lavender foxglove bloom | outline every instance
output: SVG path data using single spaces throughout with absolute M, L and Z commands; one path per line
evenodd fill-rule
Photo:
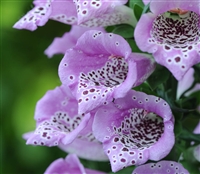
M 121 36 L 110 33 L 103 33 L 100 31 L 90 30 L 92 31 L 88 31 L 81 36 L 77 42 L 76 46 L 66 52 L 64 57 L 61 62 L 59 66 L 59 75 L 61 80 L 63 84 L 68 85 L 79 102 L 79 113 L 81 114 L 89 111 L 102 105 L 106 104 L 116 98 L 124 97 L 129 90 L 133 87 L 138 85 L 145 81 L 155 68 L 155 63 L 146 54 L 132 53 L 129 45 Z
M 92 133 L 92 124 L 93 120 L 90 113 L 83 115 L 78 115 L 78 103 L 76 99 L 72 96 L 70 90 L 66 87 L 62 86 L 56 88 L 53 90 L 47 92 L 43 97 L 43 98 L 38 101 L 36 108 L 35 115 L 35 119 L 37 123 L 35 132 L 25 134 L 23 138 L 27 139 L 27 144 L 35 145 L 50 146 L 60 146 L 62 149 L 66 147 L 65 151 L 75 153 L 80 156 L 87 159 L 98 160 L 107 160 L 107 158 L 103 151 L 101 143 L 97 141 L 94 137 Z M 82 152 L 73 145 L 77 143 L 74 143 L 75 139 L 80 139 L 76 141 L 82 142 Z M 85 156 L 84 149 L 90 154 L 85 154 L 88 156 Z M 73 150 L 67 150 L 67 148 L 73 148 Z M 95 151 L 99 151 L 98 155 Z M 94 149 L 91 148 L 93 145 Z
M 103 28 L 99 27 L 94 27 L 90 28 L 86 27 L 77 26 L 73 25 L 70 31 L 71 32 L 67 32 L 60 38 L 55 38 L 50 46 L 45 50 L 45 54 L 50 58 L 55 54 L 64 54 L 66 51 L 67 50 L 75 46 L 76 43 L 79 37 L 85 32 L 89 30 L 99 30 L 103 32 L 105 32 L 105 30 Z
M 116 99 L 114 103 L 110 103 L 102 108 L 98 110 L 95 116 L 93 126 L 93 131 L 95 136 L 99 141 L 103 143 L 103 147 L 106 154 L 107 154 L 110 161 L 113 173 L 125 167 L 132 165 L 139 165 L 144 164 L 148 160 L 152 160 L 157 161 L 165 157 L 169 153 L 172 148 L 174 144 L 175 139 L 173 130 L 174 126 L 174 119 L 171 110 L 169 106 L 163 99 L 150 95 L 144 93 L 131 90 L 124 98 Z
M 200 12 L 199 8 L 200 1 L 198 0 L 183 1 L 177 0 L 150 0 L 150 8 L 151 12 L 142 15 L 135 29 L 135 33 L 134 34 L 136 42 L 138 46 L 142 51 L 152 53 L 157 63 L 158 63 L 166 67 L 174 76 L 178 80 L 182 79 L 185 73 L 195 64 L 200 63 Z M 146 3 L 149 1 L 143 1 Z
M 150 163 L 139 166 L 134 170 L 132 174 L 151 174 L 155 173 L 160 174 L 176 174 L 174 173 L 181 174 L 189 174 L 189 173 L 182 165 L 182 164 L 172 161 L 159 161 L 161 162 L 154 163 Z
M 48 167 L 44 173 L 45 174 L 69 174 L 87 174 L 104 174 L 106 173 L 102 172 L 85 168 L 84 167 L 81 163 L 78 158 L 75 154 L 69 154 L 65 159 L 61 158 L 58 159 L 51 163 Z
M 38 26 L 44 26 L 49 19 L 55 20 L 66 24 L 73 25 L 80 25 L 90 27 L 102 26 L 106 26 L 124 23 L 126 23 L 134 26 L 136 21 L 132 9 L 131 9 L 124 5 L 128 0 L 118 0 L 114 1 L 96 0 L 87 1 L 79 0 L 34 0 L 35 7 L 30 11 L 15 24 L 13 28 L 22 29 L 27 29 L 32 31 L 37 29 Z

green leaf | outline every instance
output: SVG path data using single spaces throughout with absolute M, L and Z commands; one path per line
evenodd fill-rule
M 139 5 L 135 4 L 133 10 L 134 13 L 137 20 L 139 21 L 140 18 L 143 12 L 143 7 L 142 9 Z
M 132 52 L 135 52 L 142 53 L 142 52 L 138 47 L 136 44 L 135 40 L 133 39 L 126 39 L 130 46 L 132 50 Z
M 115 26 L 109 26 L 104 29 L 109 33 L 112 32 L 115 28 Z
M 125 24 L 121 25 L 119 25 L 114 28 L 112 32 L 113 33 L 117 34 L 125 38 L 133 38 L 134 30 L 134 29 L 131 25 Z
M 158 66 L 158 64 L 155 70 L 147 80 L 147 81 L 150 86 L 152 90 L 155 90 L 159 85 L 164 83 L 165 82 L 166 82 L 169 77 L 170 73 L 167 69 L 161 66 Z
M 133 9 L 135 5 L 136 4 L 142 8 L 145 6 L 142 0 L 129 0 L 129 7 Z
M 147 13 L 149 11 L 150 3 L 150 2 L 145 6 L 144 6 L 142 14 Z
M 174 130 L 175 136 L 177 137 L 181 134 L 182 130 L 182 125 L 180 121 L 176 121 L 175 123 Z
M 148 84 L 146 83 L 142 83 L 142 84 L 138 86 L 133 88 L 134 90 L 138 91 L 143 92 L 150 95 L 156 95 L 150 88 Z
M 179 138 L 189 141 L 197 141 L 195 142 L 200 143 L 200 134 L 194 134 L 191 132 L 185 129 L 183 129 L 179 137 Z

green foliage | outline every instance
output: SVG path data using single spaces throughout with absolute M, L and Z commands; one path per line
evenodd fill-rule
M 133 38 L 134 29 L 131 25 L 125 24 L 121 24 L 123 25 L 119 25 L 115 27 L 112 31 L 112 33 L 118 34 L 119 35 L 125 38 L 125 39 L 129 38 Z
M 154 90 L 160 85 L 167 81 L 170 75 L 169 71 L 165 68 L 159 65 L 157 65 L 155 70 L 148 79 L 147 81 L 152 90 Z

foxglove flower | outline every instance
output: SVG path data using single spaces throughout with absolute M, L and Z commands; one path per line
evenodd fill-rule
M 13 28 L 22 29 L 27 29 L 33 31 L 39 26 L 44 26 L 49 19 L 55 20 L 66 24 L 73 25 L 80 25 L 89 27 L 102 26 L 106 26 L 124 23 L 126 23 L 134 26 L 136 21 L 133 13 L 132 9 L 131 9 L 124 5 L 128 0 L 118 0 L 114 1 L 96 0 L 86 1 L 80 0 L 82 1 L 74 0 L 36 0 L 32 3 L 36 6 L 30 11 L 15 24 Z
M 79 102 L 79 113 L 81 114 L 89 111 L 102 105 L 106 104 L 116 98 L 124 97 L 129 90 L 133 87 L 138 85 L 145 81 L 147 77 L 151 74 L 155 67 L 153 61 L 145 54 L 131 53 L 131 49 L 129 45 L 121 36 L 113 34 L 103 33 L 100 31 L 89 31 L 83 34 L 77 42 L 76 46 L 66 52 L 64 57 L 61 62 L 59 66 L 59 75 L 61 80 L 63 84 L 68 85 Z
M 165 157 L 169 153 L 172 148 L 174 144 L 174 135 L 173 131 L 174 123 L 174 119 L 171 110 L 169 106 L 163 99 L 140 92 L 138 92 L 131 90 L 124 98 L 116 99 L 114 103 L 110 103 L 102 108 L 98 109 L 94 119 L 93 127 L 93 131 L 95 136 L 99 141 L 103 143 L 103 147 L 106 154 L 107 154 L 110 161 L 113 173 L 125 167 L 132 165 L 139 165 L 144 164 L 148 160 L 152 160 L 157 161 Z
M 56 88 L 53 90 L 47 92 L 41 100 L 37 103 L 35 115 L 35 119 L 37 123 L 35 131 L 24 135 L 24 138 L 27 139 L 27 144 L 35 145 L 52 146 L 60 146 L 62 149 L 66 147 L 65 151 L 72 152 L 69 148 L 73 148 L 73 152 L 82 157 L 87 159 L 98 160 L 107 160 L 107 158 L 103 151 L 101 143 L 97 141 L 94 137 L 92 133 L 92 124 L 93 120 L 90 113 L 83 115 L 78 115 L 78 103 L 76 99 L 72 96 L 70 90 L 66 87 L 62 86 Z M 76 140 L 82 143 L 81 151 L 75 147 L 76 144 L 75 139 L 80 139 Z M 84 156 L 86 151 L 90 153 L 85 157 Z M 95 154 L 97 150 L 100 153 Z M 93 145 L 94 149 L 91 148 Z
M 160 174 L 176 174 L 174 173 L 181 174 L 189 174 L 189 173 L 182 165 L 182 164 L 172 161 L 159 161 L 161 162 L 154 163 L 150 163 L 143 165 L 139 166 L 134 170 L 132 174 L 151 174 L 155 173 Z
M 99 27 L 93 27 L 91 28 L 78 26 L 73 25 L 70 31 L 70 32 L 65 33 L 61 38 L 55 38 L 51 45 L 45 50 L 45 54 L 50 58 L 55 54 L 64 54 L 66 51 L 67 50 L 75 46 L 76 43 L 79 37 L 85 32 L 92 29 L 95 30 L 99 30 L 103 32 L 105 32 L 105 30 L 103 28 Z
M 65 159 L 61 158 L 56 160 L 50 164 L 50 165 L 46 170 L 44 173 L 45 174 L 51 174 L 55 173 L 60 174 L 68 174 L 66 173 L 73 174 L 101 174 L 105 174 L 105 173 L 98 171 L 85 168 L 84 167 L 81 163 L 78 158 L 75 154 L 69 154 Z
M 199 5 L 200 1 L 196 0 L 185 1 L 173 0 L 150 0 L 150 8 L 151 12 L 142 15 L 135 29 L 135 33 L 134 34 L 136 42 L 138 46 L 142 51 L 152 53 L 157 63 L 158 63 L 168 68 L 177 80 L 181 80 L 184 75 L 192 66 L 200 61 L 200 14 Z M 146 3 L 149 1 L 143 1 Z

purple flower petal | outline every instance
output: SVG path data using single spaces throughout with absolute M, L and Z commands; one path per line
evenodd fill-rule
M 200 162 L 200 144 L 198 145 L 194 148 L 193 154 L 196 160 Z
M 200 83 L 197 83 L 192 89 L 185 93 L 185 96 L 188 96 L 195 92 L 200 91 Z
M 146 5 L 150 2 L 152 1 L 150 0 L 142 0 L 145 5 Z
M 87 125 L 79 134 L 75 140 L 71 143 L 67 145 L 61 144 L 59 146 L 62 150 L 67 152 L 68 153 L 73 153 L 82 158 L 90 160 L 101 161 L 108 161 L 108 158 L 103 150 L 103 148 L 102 143 L 101 143 L 94 137 L 92 129 L 93 117 L 91 117 Z
M 67 24 L 73 25 L 77 25 L 77 20 L 79 25 L 91 27 L 106 26 L 118 24 L 125 23 L 135 26 L 136 20 L 134 15 L 132 9 L 124 5 L 127 1 L 127 0 L 111 2 L 97 1 L 79 1 L 75 2 L 66 0 L 36 0 L 32 3 L 36 6 L 31 10 L 12 27 L 19 29 L 27 29 L 32 31 L 37 29 L 38 26 L 43 26 L 50 19 L 58 21 Z M 81 7 L 81 10 L 78 9 Z
M 97 139 L 103 143 L 103 147 L 105 152 L 108 156 L 112 167 L 112 171 L 115 172 L 125 167 L 132 165 L 139 165 L 143 164 L 148 160 L 159 160 L 165 157 L 170 151 L 174 144 L 174 135 L 173 131 L 174 123 L 174 119 L 171 111 L 169 106 L 163 99 L 149 95 L 147 95 L 144 93 L 130 90 L 124 98 L 117 99 L 112 103 L 109 104 L 98 110 L 95 116 L 93 127 L 94 134 Z
M 46 170 L 44 173 L 46 174 L 50 174 L 54 173 L 63 174 L 69 173 L 80 174 L 86 173 L 91 174 L 105 174 L 102 172 L 98 171 L 89 169 L 85 169 L 83 165 L 80 162 L 77 156 L 73 154 L 70 154 L 64 159 L 61 158 L 56 160 L 50 164 L 50 165 Z
M 193 77 L 194 73 L 194 69 L 192 68 L 191 67 L 180 81 L 178 81 L 177 92 L 177 97 L 175 98 L 179 99 L 182 94 L 188 89 L 191 87 L 194 81 L 194 75 Z
M 199 2 L 194 0 L 192 1 L 179 1 L 175 0 L 165 1 L 152 0 L 150 4 L 150 8 L 152 13 L 143 14 L 140 19 L 136 27 L 134 35 L 137 44 L 140 49 L 147 52 L 152 53 L 157 63 L 162 65 L 169 69 L 177 80 L 181 80 L 185 73 L 194 65 L 200 62 L 200 37 L 199 33 L 200 29 L 199 25 L 200 17 L 199 6 Z
M 161 14 L 167 11 L 174 9 L 178 9 L 192 11 L 198 14 L 199 14 L 199 1 L 197 0 L 191 0 L 189 1 L 185 0 L 181 1 L 177 0 L 151 0 L 150 3 L 150 9 L 152 12 L 153 13 L 157 15 Z
M 103 14 L 109 13 L 113 11 L 113 8 L 117 5 L 122 5 L 128 2 L 126 1 L 128 0 L 119 1 L 121 0 L 113 1 L 103 1 L 105 0 L 95 1 L 96 0 L 91 1 L 75 0 L 74 2 L 76 6 L 77 9 L 78 21 L 79 24 L 89 20 L 92 18 L 97 18 Z
M 93 30 L 95 31 L 89 31 L 83 34 L 77 42 L 76 46 L 72 49 L 68 50 L 60 64 L 59 69 L 59 75 L 62 83 L 68 85 L 73 92 L 79 102 L 79 113 L 84 113 L 89 111 L 101 105 L 111 101 L 115 98 L 122 97 L 134 86 L 140 84 L 151 74 L 155 67 L 155 65 L 147 55 L 141 54 L 131 53 L 131 49 L 128 43 L 120 36 L 111 33 L 109 34 Z
M 149 174 L 153 173 L 166 174 L 172 174 L 176 173 L 185 174 L 189 174 L 189 172 L 179 163 L 172 161 L 159 161 L 161 162 L 154 163 L 150 163 L 143 165 L 139 166 L 134 170 L 132 174 Z
M 56 146 L 60 144 L 68 144 L 72 142 L 88 123 L 91 114 L 82 115 L 78 115 L 78 103 L 70 93 L 69 88 L 62 86 L 58 87 L 51 91 L 48 91 L 44 96 L 37 104 L 35 114 L 35 118 L 37 122 L 37 126 L 35 132 L 27 139 L 27 144 L 38 145 L 52 146 Z
M 79 37 L 85 32 L 92 29 L 99 30 L 103 32 L 105 32 L 105 30 L 104 29 L 99 27 L 94 28 L 90 28 L 78 26 L 73 25 L 70 31 L 70 32 L 65 33 L 61 38 L 55 38 L 51 45 L 45 50 L 45 54 L 49 57 L 51 58 L 54 54 L 64 54 L 66 51 L 67 50 L 73 47 L 76 43 Z
M 19 29 L 27 29 L 32 31 L 38 28 L 36 27 L 38 26 L 42 26 L 47 22 L 50 15 L 52 11 L 51 0 L 36 0 L 35 2 L 34 0 L 35 7 L 31 10 L 15 24 L 13 27 Z
M 193 154 L 196 160 L 200 162 L 200 144 L 198 145 L 194 148 Z M 199 121 L 193 132 L 195 134 L 200 134 L 200 121 Z
M 198 124 L 196 127 L 193 132 L 193 133 L 198 134 L 200 134 L 200 120 Z

